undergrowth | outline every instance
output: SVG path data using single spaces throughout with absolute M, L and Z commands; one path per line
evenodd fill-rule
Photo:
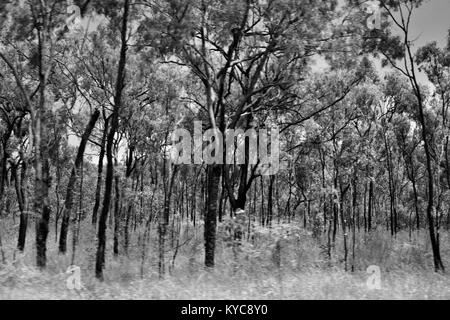
M 35 269 L 34 233 L 29 231 L 25 253 L 20 255 L 15 249 L 14 228 L 7 229 L 3 247 L 6 263 L 0 265 L 0 299 L 450 299 L 450 276 L 433 272 L 431 251 L 426 232 L 414 233 L 410 239 L 408 233 L 399 233 L 394 240 L 384 231 L 375 231 L 368 234 L 361 232 L 356 235 L 354 259 L 350 240 L 346 272 L 343 257 L 342 239 L 339 235 L 330 249 L 327 245 L 326 233 L 318 238 L 301 228 L 293 228 L 286 225 L 275 225 L 270 229 L 253 229 L 251 238 L 244 233 L 242 241 L 235 241 L 224 228 L 219 228 L 216 252 L 216 268 L 212 271 L 203 269 L 203 238 L 202 226 L 182 225 L 180 238 L 170 232 L 167 237 L 166 260 L 166 272 L 162 278 L 158 273 L 158 261 L 157 234 L 155 229 L 150 230 L 150 236 L 144 247 L 144 230 L 136 230 L 133 234 L 127 257 L 122 247 L 119 257 L 112 256 L 112 234 L 108 235 L 108 244 L 104 282 L 97 281 L 94 276 L 96 242 L 94 229 L 86 222 L 82 229 L 73 264 L 81 269 L 82 289 L 69 289 L 66 282 L 70 274 L 65 272 L 72 263 L 72 251 L 63 256 L 58 254 L 54 233 L 48 236 L 48 265 L 45 271 Z M 381 271 L 381 289 L 371 290 L 366 283 L 369 276 L 365 271 L 369 265 L 378 265 Z M 445 266 L 450 266 L 450 249 L 448 238 L 444 233 L 441 237 L 441 248 Z

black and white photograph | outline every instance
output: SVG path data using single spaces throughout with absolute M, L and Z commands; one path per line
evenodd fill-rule
M 248 319 L 276 319 L 279 315 L 270 302 L 327 301 L 450 300 L 450 0 L 0 0 L 0 300 L 112 300 L 179 301 L 175 306 L 166 305 L 167 319 L 189 317 L 217 319 L 244 316 Z

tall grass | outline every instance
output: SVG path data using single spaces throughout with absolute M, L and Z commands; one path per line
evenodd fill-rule
M 395 239 L 383 231 L 375 231 L 369 234 L 357 233 L 355 247 L 355 260 L 349 255 L 348 265 L 354 265 L 354 272 L 344 270 L 342 238 L 338 237 L 331 251 L 331 260 L 325 249 L 326 237 L 314 237 L 308 232 L 299 228 L 288 230 L 275 226 L 270 230 L 258 233 L 237 245 L 224 236 L 224 231 L 219 229 L 217 246 L 215 271 L 206 271 L 203 267 L 203 226 L 182 225 L 179 242 L 175 232 L 173 242 L 170 231 L 167 241 L 166 259 L 167 271 L 165 277 L 161 279 L 157 272 L 157 231 L 152 229 L 145 249 L 145 260 L 142 255 L 144 230 L 137 230 L 132 234 L 128 256 L 120 255 L 116 258 L 112 254 L 112 235 L 108 234 L 105 280 L 102 284 L 94 278 L 94 268 L 96 244 L 94 228 L 87 222 L 82 224 L 81 236 L 76 252 L 74 264 L 81 267 L 82 290 L 69 290 L 65 283 L 69 275 L 65 273 L 71 262 L 71 251 L 65 256 L 58 255 L 54 232 L 48 236 L 48 268 L 42 272 L 35 269 L 34 233 L 30 227 L 25 253 L 20 255 L 15 249 L 16 225 L 5 229 L 3 239 L 7 263 L 0 266 L 0 299 L 450 299 L 450 276 L 434 273 L 430 246 L 426 232 L 415 233 L 410 241 L 408 233 L 399 233 Z M 381 276 L 382 290 L 370 290 L 366 284 L 368 276 L 366 270 L 369 265 L 378 265 L 382 272 Z M 443 262 L 450 267 L 450 249 L 448 236 L 444 234 L 441 238 Z

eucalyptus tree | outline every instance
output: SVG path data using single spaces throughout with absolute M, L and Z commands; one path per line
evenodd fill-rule
M 209 120 L 206 128 L 224 132 L 228 129 L 255 129 L 263 123 L 275 123 L 273 110 L 292 101 L 292 96 L 288 89 L 294 83 L 301 80 L 301 73 L 311 61 L 311 57 L 321 48 L 330 31 L 329 27 L 336 7 L 336 1 L 253 1 L 196 1 L 188 3 L 176 1 L 158 1 L 154 3 L 157 18 L 161 25 L 161 30 L 169 30 L 166 37 L 159 41 L 158 45 L 171 62 L 190 67 L 204 93 L 196 100 L 192 94 L 191 99 L 199 108 L 199 117 Z M 221 178 L 233 211 L 244 209 L 247 201 L 247 194 L 258 173 L 254 165 L 249 165 L 249 161 L 237 166 L 222 166 L 220 160 L 207 165 L 208 187 L 208 203 L 205 216 L 205 266 L 214 267 L 215 236 L 218 202 Z M 154 32 L 153 23 L 148 23 L 145 38 L 149 43 Z M 236 171 L 233 175 L 239 181 L 236 185 L 230 177 L 231 171 Z M 219 150 L 215 160 L 224 157 Z M 237 185 L 237 190 L 232 186 Z
M 114 90 L 114 103 L 112 113 L 111 123 L 109 127 L 106 142 L 106 152 L 107 164 L 105 182 L 105 188 L 101 214 L 100 213 L 98 232 L 98 243 L 95 272 L 96 276 L 99 280 L 103 280 L 103 271 L 105 263 L 106 237 L 106 225 L 111 199 L 114 174 L 114 169 L 113 148 L 115 136 L 117 132 L 119 124 L 119 114 L 122 107 L 125 84 L 125 75 L 127 54 L 128 42 L 128 33 L 129 27 L 128 23 L 130 8 L 130 0 L 124 0 L 121 4 L 123 8 L 122 16 L 120 26 L 120 48 L 115 87 Z
M 426 214 L 434 262 L 435 272 L 444 271 L 444 266 L 442 262 L 438 237 L 438 230 L 436 225 L 435 184 L 434 180 L 436 168 L 433 159 L 436 152 L 433 145 L 433 132 L 430 126 L 430 120 L 427 114 L 426 106 L 427 102 L 427 94 L 423 87 L 419 82 L 418 77 L 418 68 L 415 58 L 413 48 L 413 40 L 410 28 L 414 10 L 422 4 L 422 0 L 413 1 L 409 0 L 399 0 L 395 1 L 379 1 L 379 8 L 381 17 L 380 28 L 375 28 L 366 32 L 365 50 L 368 50 L 381 57 L 384 66 L 388 65 L 394 69 L 407 79 L 410 85 L 416 99 L 415 117 L 420 125 L 424 152 L 426 157 L 427 187 L 427 205 Z M 352 0 L 350 3 L 356 4 Z
M 50 135 L 49 122 L 53 117 L 52 105 L 55 101 L 55 97 L 51 91 L 50 78 L 55 66 L 55 57 L 58 43 L 64 36 L 67 31 L 66 23 L 67 15 L 67 4 L 57 1 L 31 1 L 27 2 L 13 1 L 3 2 L 2 18 L 0 22 L 2 29 L 0 57 L 13 76 L 20 91 L 24 102 L 24 108 L 30 115 L 31 121 L 30 144 L 34 149 L 34 158 L 35 194 L 33 208 L 40 217 L 36 225 L 36 260 L 38 267 L 45 268 L 47 260 L 46 255 L 46 243 L 49 227 L 51 208 L 49 197 L 49 190 L 51 186 L 49 155 L 50 147 L 53 142 Z M 24 76 L 24 69 L 30 77 Z
M 416 61 L 419 66 L 419 70 L 424 71 L 435 88 L 434 99 L 436 111 L 435 111 L 438 121 L 438 125 L 436 129 L 434 142 L 437 144 L 435 150 L 441 150 L 436 158 L 438 168 L 436 182 L 442 191 L 448 191 L 450 188 L 450 177 L 449 146 L 450 142 L 449 129 L 450 86 L 450 39 L 448 39 L 447 48 L 439 48 L 436 42 L 432 42 L 419 49 L 416 54 Z M 447 183 L 441 183 L 444 179 Z M 449 217 L 446 221 L 450 221 Z M 447 216 L 450 216 L 447 211 Z

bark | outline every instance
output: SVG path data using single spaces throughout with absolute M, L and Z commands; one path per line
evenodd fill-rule
M 39 108 L 35 116 L 34 123 L 35 160 L 35 192 L 34 211 L 41 214 L 36 224 L 36 262 L 39 269 L 45 269 L 47 261 L 46 250 L 46 245 L 49 229 L 49 223 L 51 210 L 50 206 L 49 191 L 51 183 L 48 144 L 48 132 L 45 119 L 47 118 L 46 83 L 46 77 L 41 69 L 40 82 L 40 97 Z
M 207 175 L 208 183 L 207 181 L 208 190 L 207 188 L 208 195 L 207 204 L 207 208 L 205 216 L 205 227 L 204 231 L 205 245 L 205 266 L 208 268 L 213 268 L 215 264 L 215 248 L 216 240 L 217 210 L 217 206 L 219 191 L 220 176 L 222 171 L 220 165 L 214 164 L 208 166 L 207 171 Z
M 41 215 L 36 225 L 36 254 L 37 252 L 36 260 L 38 268 L 42 269 L 46 267 L 47 260 L 46 253 L 46 243 L 48 235 L 50 215 L 51 211 L 48 198 L 51 178 L 49 172 L 50 170 L 48 158 L 47 156 L 41 156 L 40 159 L 36 159 L 36 189 L 35 212 L 41 212 Z M 40 139 L 36 139 L 37 142 Z
M 28 225 L 27 199 L 26 191 L 27 177 L 26 178 L 27 165 L 24 160 L 21 165 L 21 174 L 20 179 L 17 172 L 17 167 L 12 167 L 12 175 L 14 175 L 16 195 L 17 197 L 20 213 L 20 217 L 19 232 L 17 248 L 22 253 L 25 247 L 27 227 Z

